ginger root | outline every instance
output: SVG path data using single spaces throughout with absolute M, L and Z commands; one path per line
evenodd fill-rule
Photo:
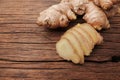
M 120 2 L 120 0 L 61 0 L 61 2 L 71 2 L 72 3 L 74 7 L 79 7 L 77 8 L 82 7 L 80 6 L 86 4 L 84 3 L 92 2 L 99 7 L 100 7 L 105 10 L 110 9 L 112 6 L 113 8 L 113 4 L 114 5 L 119 2 Z
M 58 52 L 59 56 L 69 61 L 71 60 L 74 63 L 79 64 L 77 63 L 83 64 L 84 62 L 84 56 L 89 56 L 92 51 L 92 50 L 97 43 L 98 45 L 102 43 L 103 39 L 103 37 L 90 25 L 86 23 L 83 24 L 79 24 L 72 28 L 67 31 L 61 38 L 57 43 L 56 46 L 57 54 Z
M 62 2 L 67 2 L 72 3 L 70 4 L 74 7 L 72 8 L 74 12 L 78 15 L 83 15 L 84 13 L 84 15 L 83 19 L 88 23 L 92 25 L 95 29 L 99 30 L 103 29 L 107 29 L 110 28 L 110 25 L 108 20 L 107 17 L 112 16 L 113 16 L 118 13 L 116 12 L 118 11 L 110 13 L 109 14 L 107 10 L 114 6 L 114 4 L 115 4 L 120 0 L 63 0 L 60 2 L 64 3 Z M 104 13 L 106 12 L 107 14 Z M 111 10 L 109 11 L 111 12 Z
M 103 9 L 101 9 L 95 5 L 91 2 L 90 2 L 84 6 L 86 6 L 86 13 L 83 18 L 86 22 L 92 25 L 95 29 L 100 30 L 103 28 L 105 29 L 110 28 L 110 25 L 106 15 L 102 10 Z
M 40 16 L 39 16 L 37 21 L 38 25 L 42 26 L 46 26 L 50 28 L 51 28 L 55 29 L 53 28 L 63 27 L 67 27 L 72 20 L 76 20 L 77 19 L 76 15 L 84 15 L 83 19 L 88 23 L 92 25 L 95 29 L 100 30 L 104 28 L 105 29 L 109 28 L 110 26 L 109 22 L 105 13 L 106 11 L 107 13 L 106 9 L 108 9 L 112 7 L 113 5 L 114 4 L 120 0 L 62 0 L 61 3 L 54 5 L 40 13 Z M 102 10 L 105 9 L 104 11 Z
M 116 4 L 118 5 L 114 5 L 111 9 L 103 11 L 106 13 L 106 14 L 108 18 L 115 16 L 116 14 L 120 14 L 120 5 Z
M 118 2 L 120 1 L 118 0 L 91 0 L 89 1 L 93 1 L 96 5 L 101 7 L 102 9 L 106 10 L 112 8 L 110 7 L 114 7 L 112 6 Z
M 37 22 L 39 26 L 40 25 L 41 27 L 41 25 L 46 26 L 50 28 L 65 27 L 67 27 L 69 23 L 71 20 L 75 20 L 76 19 L 76 15 L 75 14 L 71 9 L 71 5 L 68 3 L 59 3 L 61 4 L 54 5 L 40 13 L 40 17 L 39 15 Z

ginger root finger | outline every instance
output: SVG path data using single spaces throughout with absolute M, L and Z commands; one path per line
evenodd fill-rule
M 86 0 L 63 0 L 60 2 L 65 3 L 66 2 L 71 4 L 72 8 L 71 8 L 74 12 L 75 13 L 78 15 L 83 15 L 85 12 L 85 8 L 86 10 L 85 5 L 86 4 L 90 1 Z
M 105 10 L 109 9 L 115 5 L 120 2 L 120 0 L 99 0 L 101 7 Z
M 112 7 L 113 3 L 112 0 L 99 0 L 101 7 L 105 10 L 106 10 Z
M 39 16 L 37 21 L 38 25 L 42 26 L 46 26 L 50 28 L 67 27 L 69 23 L 71 20 L 75 20 L 76 18 L 76 16 L 72 10 L 70 8 L 72 7 L 68 4 L 70 3 L 59 3 L 61 4 L 54 5 L 40 13 L 40 16 Z
M 102 9 L 96 5 L 95 6 L 94 2 L 98 4 L 99 6 L 100 4 L 100 2 L 101 1 L 97 0 L 62 0 L 62 2 L 69 2 L 72 6 L 73 8 L 72 9 L 74 12 L 75 13 L 78 15 L 83 15 L 84 13 L 84 15 L 83 19 L 88 23 L 92 25 L 94 28 L 98 30 L 105 29 L 109 28 L 110 26 L 109 22 L 106 15 Z M 104 2 L 107 6 L 107 3 L 110 3 L 108 2 L 103 0 L 103 2 L 101 2 L 102 4 Z
M 94 2 L 94 4 L 95 4 L 105 10 L 107 10 L 111 8 L 112 7 L 114 7 L 112 6 L 119 2 L 119 0 L 88 0 Z
M 92 25 L 95 29 L 100 30 L 103 28 L 106 29 L 110 27 L 110 25 L 106 15 L 102 10 L 103 9 L 101 9 L 91 2 L 90 1 L 87 5 L 86 3 L 86 12 L 84 13 L 86 13 L 83 18 L 87 23 Z
M 65 33 L 61 38 L 56 44 L 56 48 L 57 52 L 60 56 L 61 57 L 65 59 L 66 60 L 71 60 L 72 62 L 77 64 L 78 63 L 83 64 L 84 62 L 84 56 L 89 56 L 92 50 L 96 44 L 98 44 L 102 43 L 103 39 L 101 35 L 90 25 L 86 23 L 82 24 L 79 24 L 74 27 L 70 29 L 66 32 Z M 78 57 L 80 57 L 75 59 L 77 60 L 73 59 L 75 58 L 74 55 L 76 55 Z M 84 32 L 86 33 L 82 34 L 83 31 L 82 30 L 86 31 Z M 82 35 L 86 35 L 87 36 L 86 37 L 85 37 Z M 90 37 L 87 38 L 85 38 L 88 36 Z M 88 40 L 89 38 L 89 42 Z M 72 56 L 73 54 L 73 58 Z
M 120 14 L 120 5 L 114 5 L 111 9 L 103 11 L 106 13 L 106 14 L 108 18 L 115 16 L 116 14 Z

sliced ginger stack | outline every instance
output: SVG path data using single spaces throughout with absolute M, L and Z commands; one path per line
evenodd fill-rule
M 64 58 L 64 59 L 69 61 L 71 60 L 72 62 L 77 64 L 78 63 L 83 64 L 84 62 L 84 56 L 89 56 L 92 51 L 92 49 L 93 49 L 95 45 L 100 45 L 98 44 L 102 43 L 103 39 L 103 37 L 90 25 L 86 23 L 82 24 L 78 24 L 74 27 L 68 30 L 61 38 L 57 43 L 56 45 L 57 53 L 58 53 L 60 57 Z

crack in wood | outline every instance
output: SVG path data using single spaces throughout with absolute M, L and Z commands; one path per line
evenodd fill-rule
M 120 62 L 120 56 L 113 56 L 112 58 L 112 62 Z
M 47 62 L 45 63 L 56 62 L 66 62 L 66 60 L 59 60 L 55 61 L 53 60 L 49 61 L 51 60 L 47 61 L 19 61 L 15 60 L 5 59 L 0 58 L 0 61 L 15 62 L 18 62 L 27 63 L 31 62 L 34 63 L 38 62 L 42 63 Z M 111 59 L 106 60 L 102 61 L 90 60 L 85 60 L 85 62 L 97 63 L 101 63 L 114 62 L 120 62 L 120 56 L 112 56 Z
M 13 43 L 18 44 L 55 44 L 57 42 L 55 41 L 49 41 L 51 42 L 48 41 L 46 42 L 0 42 L 1 43 L 11 43 L 15 44 Z
M 17 33 L 17 34 L 21 33 L 25 33 L 36 34 L 40 34 L 41 32 L 45 32 L 47 31 L 43 31 L 39 32 L 0 32 L 0 34 L 16 34 Z M 102 34 L 120 34 L 120 33 L 116 33 L 106 32 L 102 32 Z M 60 31 L 64 33 L 66 31 Z M 58 31 L 58 33 L 59 33 L 59 32 Z
M 59 60 L 55 61 L 51 60 L 52 61 L 48 60 L 50 61 L 20 61 L 7 59 L 0 58 L 0 61 L 4 61 L 11 62 L 23 62 L 24 63 L 29 62 L 27 63 L 31 62 L 35 63 L 34 62 L 36 63 L 37 62 L 47 62 L 45 63 L 52 62 L 65 62 L 65 60 Z
M 34 70 L 32 69 L 37 70 L 56 70 L 60 69 L 58 70 L 63 69 L 72 69 L 70 68 L 28 68 L 16 67 L 0 67 L 0 69 L 20 69 L 25 70 L 23 69 L 28 70 Z

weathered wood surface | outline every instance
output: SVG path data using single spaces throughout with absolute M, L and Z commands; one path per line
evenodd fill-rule
M 110 18 L 111 25 L 111 29 L 109 30 L 105 30 L 101 31 L 101 33 L 104 37 L 104 42 L 101 46 L 96 46 L 91 56 L 86 58 L 85 62 L 86 61 L 84 65 L 76 65 L 70 62 L 65 61 L 58 56 L 55 50 L 55 45 L 56 41 L 58 41 L 60 37 L 65 31 L 66 30 L 49 30 L 45 28 L 37 26 L 36 23 L 36 19 L 38 16 L 40 11 L 41 11 L 54 4 L 58 3 L 61 0 L 0 0 L 0 80 L 119 80 L 120 78 L 120 25 L 120 15 L 117 15 L 111 19 Z M 77 20 L 69 25 L 73 25 L 82 20 Z

